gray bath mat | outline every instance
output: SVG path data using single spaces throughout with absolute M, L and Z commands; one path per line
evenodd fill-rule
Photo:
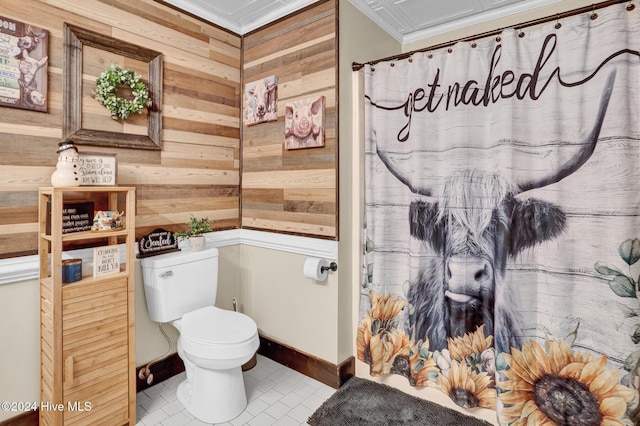
M 490 426 L 490 423 L 468 416 L 435 403 L 415 397 L 389 386 L 364 379 L 353 377 L 346 382 L 339 390 L 320 406 L 316 412 L 309 418 L 308 425 L 315 426 L 402 426 L 408 425 L 425 426 Z

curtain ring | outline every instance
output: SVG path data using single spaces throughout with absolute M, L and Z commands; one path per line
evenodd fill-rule
M 471 47 L 474 48 L 478 47 L 477 46 L 477 44 L 475 41 L 471 43 Z
M 626 9 L 627 11 L 631 11 L 635 9 L 635 5 L 633 3 L 629 3 L 628 5 L 627 3 Z
M 556 29 L 560 29 L 562 26 L 562 25 L 559 20 L 559 14 L 557 14 L 557 17 L 555 27 Z
M 520 31 L 518 35 L 519 38 L 521 38 L 525 37 L 525 35 L 524 31 Z
M 452 48 L 448 48 L 447 51 L 448 53 L 452 53 L 453 52 Z
M 598 14 L 595 11 L 595 5 L 596 4 L 592 5 L 592 13 L 590 17 L 591 20 L 594 20 L 598 18 Z
M 433 58 L 433 55 L 430 51 L 427 56 L 430 60 L 431 59 Z
M 395 63 L 393 62 L 391 62 L 390 65 L 390 67 L 395 67 Z
M 498 42 L 501 42 L 501 37 L 499 36 L 497 36 L 495 40 Z
M 411 63 L 413 62 L 413 59 L 411 55 L 408 59 L 408 62 Z

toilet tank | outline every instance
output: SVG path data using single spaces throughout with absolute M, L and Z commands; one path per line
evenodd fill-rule
M 202 307 L 214 305 L 216 300 L 218 273 L 218 248 L 208 248 L 194 252 L 187 248 L 180 251 L 141 259 L 143 281 L 148 311 L 151 321 L 166 323 L 180 318 L 186 313 Z

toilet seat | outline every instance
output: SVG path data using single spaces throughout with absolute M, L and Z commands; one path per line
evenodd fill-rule
M 183 349 L 188 354 L 199 358 L 218 359 L 232 359 L 246 357 L 247 354 L 252 355 L 257 349 L 259 342 L 257 327 L 254 321 L 246 315 L 236 312 L 222 309 L 212 306 L 207 306 L 187 313 L 174 324 L 180 331 L 180 336 Z

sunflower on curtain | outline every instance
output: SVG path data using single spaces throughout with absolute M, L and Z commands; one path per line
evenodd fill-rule
M 365 66 L 365 195 L 364 262 L 357 344 L 357 358 L 370 365 L 370 375 L 401 374 L 414 386 L 440 389 L 461 407 L 495 409 L 500 425 L 629 425 L 639 423 L 640 321 L 633 320 L 639 316 L 640 230 L 640 143 L 640 21 L 637 10 L 616 4 L 601 10 L 597 19 L 579 15 L 565 19 L 560 29 L 551 24 L 526 33 L 507 29 L 498 38 L 482 42 L 457 44 L 449 51 L 415 54 L 404 60 Z

